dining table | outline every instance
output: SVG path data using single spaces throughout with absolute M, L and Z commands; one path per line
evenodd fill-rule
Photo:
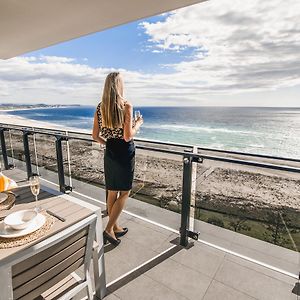
M 52 217 L 52 221 L 51 228 L 38 237 L 23 244 L 5 248 L 4 246 L 5 238 L 0 239 L 0 300 L 13 300 L 12 281 L 12 266 L 24 260 L 29 258 L 35 254 L 35 250 L 41 243 L 46 244 L 48 240 L 59 239 L 61 232 L 79 222 L 95 214 L 97 218 L 96 225 L 94 247 L 94 252 L 92 260 L 93 266 L 94 293 L 96 298 L 102 299 L 106 292 L 106 286 L 104 260 L 104 252 L 101 208 L 70 195 L 61 193 L 51 188 L 42 185 L 37 204 L 32 194 L 29 186 L 24 186 L 13 193 L 14 202 L 9 209 L 0 210 L 0 223 L 9 214 L 26 209 L 35 209 L 36 205 L 40 211 Z M 3 244 L 1 248 L 1 240 Z

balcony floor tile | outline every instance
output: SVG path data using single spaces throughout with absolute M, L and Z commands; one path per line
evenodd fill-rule
M 196 300 L 202 299 L 212 280 L 212 279 L 205 275 L 170 259 L 165 261 L 164 261 L 152 269 L 145 274 L 154 280 L 159 282 L 176 292 L 185 297 L 192 300 L 195 299 Z
M 218 299 L 227 300 L 252 300 L 257 299 L 238 291 L 215 280 L 214 280 L 209 287 L 203 299 L 204 300 L 214 300 Z
M 188 299 L 184 297 L 160 283 L 144 275 L 142 275 L 137 278 L 126 285 L 117 290 L 114 294 L 121 299 L 140 300 L 186 300 Z
M 263 300 L 290 300 L 288 299 L 295 300 L 298 298 L 295 294 L 292 294 L 293 285 L 284 282 L 236 263 L 228 260 L 225 260 L 215 277 L 215 279 L 231 287 L 255 298 Z

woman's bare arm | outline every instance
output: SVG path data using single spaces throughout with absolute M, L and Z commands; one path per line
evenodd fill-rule
M 133 112 L 133 108 L 131 104 L 127 102 L 125 103 L 124 114 L 124 126 L 123 128 L 124 136 L 123 136 L 125 141 L 127 142 L 131 140 L 137 132 L 139 128 L 143 123 L 143 119 L 141 118 L 140 118 L 135 122 L 135 126 L 133 128 L 132 126 Z
M 97 112 L 95 112 L 94 117 L 93 129 L 92 134 L 92 138 L 97 142 L 104 145 L 106 144 L 106 140 L 99 135 L 100 134 L 100 130 L 98 122 L 98 117 Z

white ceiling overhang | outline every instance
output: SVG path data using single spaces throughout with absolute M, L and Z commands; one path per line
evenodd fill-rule
M 155 15 L 200 2 L 205 0 L 114 0 L 25 0 L 0 0 L 0 59 L 5 59 L 17 56 L 32 51 L 53 45 L 95 32 L 102 31 L 109 28 L 136 20 Z

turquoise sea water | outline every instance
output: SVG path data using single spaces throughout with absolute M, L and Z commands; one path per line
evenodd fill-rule
M 204 147 L 220 149 L 272 155 L 286 157 L 300 158 L 300 108 L 260 108 L 214 107 L 138 107 L 144 118 L 144 124 L 139 133 L 139 137 L 143 138 L 197 145 Z M 14 111 L 9 113 L 19 116 L 39 121 L 45 121 L 69 127 L 73 127 L 85 129 L 91 129 L 93 121 L 94 107 L 86 106 L 77 107 L 42 109 L 26 110 Z

